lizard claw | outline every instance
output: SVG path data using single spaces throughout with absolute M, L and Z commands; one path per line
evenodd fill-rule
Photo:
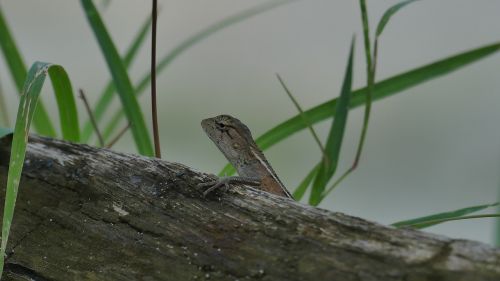
M 210 187 L 203 192 L 203 197 L 205 197 L 214 190 L 220 187 L 225 184 L 223 182 L 219 180 L 214 180 L 216 181 L 205 182 L 207 183 L 202 183 L 198 184 L 198 187 Z
M 201 188 L 204 187 L 209 187 L 208 189 L 203 192 L 203 197 L 205 197 L 210 193 L 216 189 L 217 189 L 224 186 L 225 190 L 229 190 L 231 182 L 232 183 L 239 183 L 251 185 L 256 186 L 260 185 L 260 180 L 251 178 L 240 177 L 236 176 L 233 176 L 229 177 L 221 177 L 215 180 L 198 184 L 197 186 Z

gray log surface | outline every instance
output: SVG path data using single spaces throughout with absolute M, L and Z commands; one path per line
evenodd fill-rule
M 308 206 L 247 187 L 233 187 L 230 192 L 213 194 L 205 199 L 195 184 L 213 177 L 180 164 L 45 138 L 32 136 L 29 144 L 9 243 L 6 270 L 3 280 L 265 280 L 382 280 L 386 281 L 399 280 L 491 280 L 500 281 L 500 250 L 478 242 L 452 239 L 409 229 L 395 229 L 361 219 Z M 4 137 L 0 143 L 0 179 L 3 198 L 10 148 L 10 137 Z

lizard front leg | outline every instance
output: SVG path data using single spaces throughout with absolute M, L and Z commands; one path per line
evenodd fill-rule
M 197 186 L 201 188 L 205 187 L 209 187 L 208 189 L 203 192 L 203 196 L 205 197 L 210 193 L 216 189 L 219 188 L 224 187 L 229 190 L 230 184 L 244 184 L 252 186 L 260 186 L 261 184 L 261 180 L 257 178 L 246 177 L 236 176 L 230 176 L 228 177 L 219 177 L 218 179 L 198 184 Z

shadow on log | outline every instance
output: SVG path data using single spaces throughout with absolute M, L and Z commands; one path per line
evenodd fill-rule
M 453 239 L 412 230 L 395 229 L 345 215 L 315 208 L 246 187 L 235 187 L 230 192 L 203 198 L 196 184 L 213 177 L 179 164 L 50 139 L 32 136 L 29 144 L 8 250 L 4 280 L 262 280 L 384 280 L 468 280 L 500 280 L 500 250 L 477 242 Z M 1 194 L 3 200 L 11 139 L 5 136 L 0 143 L 0 170 Z

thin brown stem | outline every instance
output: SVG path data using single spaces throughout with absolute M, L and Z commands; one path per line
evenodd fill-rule
M 276 73 L 276 76 L 281 85 L 285 91 L 285 92 L 291 100 L 299 112 L 301 117 L 303 121 L 307 126 L 320 149 L 322 153 L 325 164 L 328 165 L 329 161 L 328 160 L 328 156 L 324 147 L 322 144 L 311 123 L 305 114 L 300 105 L 294 97 L 293 95 L 284 82 L 284 81 L 278 73 Z
M 95 119 L 83 89 L 79 89 L 79 96 L 82 100 L 84 104 L 86 110 L 89 116 L 89 118 L 95 131 L 98 138 L 99 144 L 102 148 L 104 146 L 104 142 L 103 137 L 97 125 L 97 123 Z
M 155 151 L 155 155 L 157 158 L 161 158 L 160 142 L 158 125 L 157 110 L 156 87 L 156 45 L 157 23 L 157 0 L 153 0 L 152 9 L 152 27 L 151 50 L 151 95 L 152 111 L 153 131 Z
M 107 148 L 111 148 L 125 133 L 130 127 L 130 123 L 128 123 L 125 127 L 121 129 L 117 135 L 107 144 L 104 146 Z

